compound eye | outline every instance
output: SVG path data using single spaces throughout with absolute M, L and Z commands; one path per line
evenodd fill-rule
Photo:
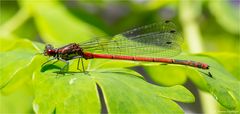
M 54 55 L 54 50 L 50 49 L 47 50 L 48 55 Z
M 45 48 L 47 49 L 53 49 L 53 46 L 51 44 L 47 44 Z M 49 51 L 50 50 L 48 50 L 48 51 Z

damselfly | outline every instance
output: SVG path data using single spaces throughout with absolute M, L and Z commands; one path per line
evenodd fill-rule
M 83 59 L 92 59 L 96 58 L 111 59 L 128 60 L 135 61 L 158 62 L 170 64 L 177 64 L 200 68 L 203 69 L 209 69 L 209 65 L 204 63 L 188 60 L 180 60 L 168 58 L 174 56 L 178 55 L 181 51 L 181 47 L 180 46 L 183 41 L 183 39 L 180 34 L 176 29 L 175 24 L 170 21 L 164 21 L 157 23 L 148 25 L 140 27 L 134 29 L 114 36 L 112 40 L 97 39 L 84 43 L 80 44 L 76 43 L 71 43 L 59 48 L 54 48 L 51 44 L 47 44 L 44 51 L 44 55 L 54 57 L 43 64 L 45 64 L 53 59 L 57 59 L 66 62 L 66 64 L 63 68 L 69 64 L 68 60 L 77 59 L 78 57 L 78 70 L 79 68 L 79 61 Z M 84 72 L 84 66 L 83 69 Z

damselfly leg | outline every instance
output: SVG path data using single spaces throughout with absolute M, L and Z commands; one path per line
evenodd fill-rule
M 41 66 L 43 66 L 49 62 L 56 59 L 55 57 L 53 58 L 52 58 L 42 64 Z M 55 61 L 54 63 L 56 63 Z
M 60 71 L 63 72 L 65 68 L 69 66 L 69 61 L 59 58 L 59 60 L 60 60 L 66 63 L 61 69 Z
M 81 56 L 78 60 L 77 69 L 83 72 L 85 72 L 84 63 L 83 62 L 83 58 Z M 81 60 L 82 70 L 79 68 L 79 64 Z

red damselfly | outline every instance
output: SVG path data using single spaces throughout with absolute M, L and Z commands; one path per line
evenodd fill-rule
M 180 46 L 183 41 L 183 39 L 180 34 L 176 29 L 175 24 L 170 21 L 163 21 L 158 23 L 148 25 L 136 28 L 132 30 L 114 36 L 112 40 L 97 39 L 82 44 L 72 43 L 59 48 L 55 48 L 49 44 L 46 45 L 44 53 L 45 56 L 52 56 L 53 58 L 43 64 L 45 64 L 53 59 L 57 59 L 67 63 L 63 68 L 68 65 L 70 60 L 78 58 L 78 70 L 79 68 L 79 61 L 83 59 L 92 59 L 96 58 L 111 59 L 127 60 L 136 61 L 159 62 L 170 64 L 178 64 L 205 69 L 209 69 L 209 65 L 204 63 L 188 60 L 180 60 L 168 58 L 166 57 L 171 57 L 177 55 L 182 51 Z

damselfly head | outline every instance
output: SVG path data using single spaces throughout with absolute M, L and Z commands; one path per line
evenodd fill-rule
M 54 47 L 50 44 L 48 44 L 45 46 L 44 55 L 47 56 L 51 56 L 55 55 L 55 51 Z

